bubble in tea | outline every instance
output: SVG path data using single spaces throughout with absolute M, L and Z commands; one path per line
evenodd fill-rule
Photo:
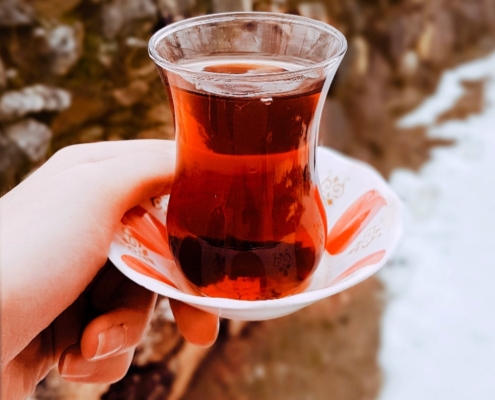
M 187 90 L 170 84 L 161 73 L 173 103 L 178 161 L 167 214 L 167 225 L 172 254 L 185 275 L 204 295 L 245 300 L 261 300 L 278 298 L 292 294 L 302 289 L 322 256 L 326 232 L 326 217 L 316 182 L 314 151 L 316 133 L 312 126 L 324 80 L 302 90 L 281 95 L 241 97 L 210 93 L 203 87 L 201 91 Z M 218 60 L 214 58 L 186 67 L 206 72 L 224 74 L 259 75 L 296 69 L 300 66 L 262 60 Z

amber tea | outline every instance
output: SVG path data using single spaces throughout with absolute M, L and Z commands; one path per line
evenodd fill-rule
M 306 280 L 320 259 L 324 244 L 326 220 L 319 193 L 312 179 L 314 166 L 311 162 L 307 128 L 312 124 L 321 90 L 321 83 L 309 91 L 288 96 L 273 96 L 269 100 L 262 98 L 238 98 L 187 91 L 171 86 L 169 90 L 174 101 L 179 159 L 169 207 L 167 223 L 172 251 L 177 262 L 187 277 L 206 295 L 243 299 L 264 299 L 275 298 L 292 293 Z M 246 74 L 285 70 L 281 68 L 262 64 L 232 63 L 206 66 L 203 71 Z

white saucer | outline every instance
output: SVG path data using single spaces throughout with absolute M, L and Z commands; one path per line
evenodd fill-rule
M 224 318 L 242 320 L 263 320 L 284 316 L 355 285 L 374 274 L 383 266 L 394 250 L 402 231 L 401 203 L 397 196 L 378 173 L 366 164 L 349 158 L 327 148 L 319 148 L 317 155 L 322 194 L 328 221 L 329 232 L 325 254 L 305 289 L 300 293 L 279 299 L 258 301 L 236 300 L 201 296 L 190 285 L 174 262 L 169 250 L 165 225 L 168 196 L 151 199 L 127 213 L 119 227 L 110 248 L 109 257 L 113 264 L 130 279 L 152 291 L 181 301 Z

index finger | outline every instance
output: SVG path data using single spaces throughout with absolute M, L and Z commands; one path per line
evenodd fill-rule
M 190 343 L 205 347 L 210 346 L 214 343 L 218 335 L 219 329 L 219 318 L 216 316 L 203 311 L 174 299 L 170 298 L 169 301 L 175 319 L 180 331 L 186 340 Z
M 128 279 L 113 266 L 108 266 L 99 276 L 98 280 L 91 287 L 89 298 L 92 307 L 99 315 L 90 322 L 85 328 L 81 338 L 81 353 L 87 359 L 97 359 L 123 353 L 139 344 L 151 319 L 157 297 L 156 293 L 151 292 Z
M 158 151 L 166 156 L 175 151 L 175 142 L 167 140 L 142 139 L 144 140 L 126 140 L 79 144 L 68 146 L 58 151 L 44 164 L 43 168 L 38 169 L 33 175 L 40 177 L 50 176 L 82 163 L 94 163 L 125 155 L 147 151 Z

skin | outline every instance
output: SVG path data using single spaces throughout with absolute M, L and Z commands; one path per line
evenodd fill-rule
M 111 265 L 106 264 L 109 246 L 118 223 L 126 211 L 152 196 L 168 193 L 172 184 L 175 165 L 175 143 L 168 141 L 143 140 L 139 141 L 109 142 L 71 146 L 60 151 L 28 178 L 0 199 L 1 337 L 1 363 L 2 379 L 1 398 L 24 399 L 34 391 L 36 385 L 56 365 L 64 379 L 76 382 L 114 382 L 123 377 L 129 367 L 135 348 L 141 340 L 151 317 L 157 296 L 128 280 Z M 179 328 L 188 341 L 206 347 L 214 342 L 218 333 L 218 318 L 173 300 L 171 304 Z

